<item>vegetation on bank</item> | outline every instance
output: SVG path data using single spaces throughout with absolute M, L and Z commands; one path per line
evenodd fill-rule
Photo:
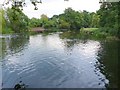
M 60 37 L 64 39 L 64 38 L 71 39 L 88 39 L 101 40 L 99 39 L 104 40 L 102 39 L 111 40 L 119 40 L 119 38 L 115 36 L 111 36 L 110 34 L 103 32 L 98 28 L 81 28 L 80 31 L 74 31 L 76 30 L 69 31 L 65 31 L 65 32 L 60 34 Z
M 39 19 L 35 18 L 29 19 L 22 11 L 19 7 L 15 7 L 13 4 L 12 8 L 9 8 L 5 10 L 1 9 L 0 11 L 2 14 L 2 30 L 0 30 L 0 32 L 5 33 L 22 33 L 20 32 L 27 33 L 31 29 L 35 27 L 40 27 L 45 28 L 47 32 L 51 31 L 54 32 L 62 30 L 63 31 L 73 31 L 79 32 L 79 30 L 82 36 L 82 34 L 85 36 L 89 34 L 91 36 L 100 37 L 104 37 L 104 38 L 112 36 L 120 38 L 120 30 L 119 28 L 120 26 L 118 22 L 119 14 L 118 16 L 119 10 L 119 1 L 117 4 L 117 2 L 115 3 L 102 3 L 100 9 L 95 13 L 96 12 L 91 12 L 91 13 L 84 10 L 85 11 L 76 11 L 71 8 L 65 9 L 64 13 L 63 13 L 59 15 L 55 15 L 51 18 L 49 18 L 45 15 L 43 13 Z
M 29 20 L 27 16 L 17 7 L 12 6 L 14 7 L 10 8 L 9 8 L 6 10 L 1 9 L 0 11 L 2 14 L 2 18 L 1 16 L 2 20 L 2 31 L 1 29 L 2 33 L 16 33 L 27 32 L 27 31 L 29 27 L 28 22 L 29 24 Z
M 111 36 L 115 36 L 120 38 L 120 27 L 119 22 L 120 18 L 119 20 L 120 16 L 119 13 L 120 15 L 119 9 L 120 11 L 120 2 L 115 2 L 113 3 L 103 3 L 100 8 L 97 12 L 100 16 L 100 19 L 99 24 L 102 32 L 104 32 L 110 34 Z

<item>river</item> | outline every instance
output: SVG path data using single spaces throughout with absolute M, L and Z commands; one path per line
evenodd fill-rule
M 2 88 L 12 88 L 20 81 L 21 81 L 26 84 L 29 88 L 103 88 L 110 87 L 114 88 L 118 87 L 118 55 L 118 45 L 119 41 L 102 40 L 82 39 L 77 39 L 73 37 L 72 39 L 65 37 L 62 36 L 62 33 L 51 33 L 51 34 L 23 35 L 5 36 L 1 36 L 0 41 L 0 46 L 2 46 L 2 53 L 0 54 L 2 57 L 0 61 L 2 64 Z

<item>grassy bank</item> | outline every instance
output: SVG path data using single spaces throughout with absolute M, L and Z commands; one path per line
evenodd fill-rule
M 98 30 L 98 28 L 81 28 L 80 31 L 87 31 L 92 32 Z
M 104 28 L 105 29 L 101 28 L 81 28 L 80 30 L 81 34 L 86 34 L 91 38 L 100 38 L 114 40 L 119 40 L 118 37 L 114 36 L 116 35 L 111 35 L 110 33 L 106 32 L 106 29 Z
M 102 30 L 98 28 L 81 28 L 80 31 L 76 31 L 74 30 L 65 32 L 60 35 L 61 38 L 65 38 L 74 39 L 74 38 L 79 39 L 100 39 L 98 40 L 102 39 L 115 40 L 120 40 L 115 36 L 113 36 L 108 33 L 107 33 Z
M 33 30 L 29 30 L 29 32 L 24 32 L 27 34 L 33 35 L 36 34 L 34 35 L 41 33 L 45 34 L 46 35 L 49 33 L 58 32 L 62 31 L 63 32 L 60 36 L 63 38 L 67 38 L 74 39 L 74 38 L 81 39 L 104 39 L 115 40 L 119 40 L 119 38 L 114 35 L 109 34 L 111 33 L 104 32 L 107 31 L 100 28 L 82 28 L 79 30 L 62 30 L 54 28 L 49 28 L 51 29 L 46 29 L 42 32 L 38 32 Z M 8 34 L 15 33 L 9 28 L 2 30 L 3 32 L 2 33 L 4 34 Z

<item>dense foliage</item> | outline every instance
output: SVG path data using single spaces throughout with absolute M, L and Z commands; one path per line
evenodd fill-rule
M 120 21 L 118 21 L 119 19 L 118 20 L 119 16 L 118 13 L 119 15 L 120 6 L 119 8 L 120 2 L 116 2 L 112 3 L 114 2 L 110 3 L 111 2 L 108 3 L 102 3 L 100 8 L 97 13 L 100 15 L 100 23 L 99 21 L 100 28 L 103 28 L 103 32 L 104 32 L 108 33 L 112 35 L 119 36 L 120 38 L 119 33 L 120 35 L 119 30 L 119 28 L 120 26 L 118 22 Z
M 102 3 L 100 9 L 96 12 L 91 12 L 91 13 L 84 10 L 85 11 L 76 11 L 71 8 L 68 8 L 63 11 L 65 12 L 59 15 L 54 15 L 54 16 L 50 18 L 43 14 L 40 18 L 36 18 L 28 19 L 28 18 L 22 11 L 19 7 L 15 7 L 15 5 L 12 6 L 12 8 L 8 8 L 7 10 L 0 10 L 2 13 L 2 19 L 3 33 L 5 33 L 11 31 L 17 33 L 27 31 L 29 27 L 42 27 L 49 30 L 55 30 L 53 29 L 60 30 L 58 29 L 65 30 L 75 30 L 80 31 L 82 27 L 83 28 L 100 28 L 95 30 L 97 30 L 97 33 L 101 33 L 105 35 L 110 35 L 120 37 L 120 33 L 119 28 L 120 26 L 118 22 L 120 22 L 117 20 L 120 20 L 119 17 L 119 2 L 114 3 L 110 3 L 110 2 L 108 3 Z M 87 32 L 89 31 L 88 29 Z
M 97 27 L 99 26 L 99 22 L 100 18 L 99 20 L 99 15 L 98 15 L 95 13 L 90 13 L 84 10 L 83 12 L 81 11 L 79 11 L 79 12 L 72 9 L 73 8 L 67 8 L 69 9 L 65 9 L 64 13 L 63 13 L 59 15 L 55 15 L 51 18 L 49 18 L 45 15 L 41 15 L 41 18 L 39 19 L 32 18 L 31 21 L 31 26 L 35 27 L 37 26 L 41 26 L 45 28 L 52 28 L 52 27 L 60 29 L 69 29 L 74 30 L 72 29 L 76 30 L 80 30 L 80 28 L 81 28 L 85 27 L 83 28 L 93 27 Z
M 2 14 L 2 31 L 3 33 L 12 32 L 18 33 L 27 31 L 28 29 L 28 24 L 29 20 L 27 16 L 18 8 L 16 7 L 11 7 L 13 8 L 9 8 L 5 11 L 6 10 L 1 10 Z

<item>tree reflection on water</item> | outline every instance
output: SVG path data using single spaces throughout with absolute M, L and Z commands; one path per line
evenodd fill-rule
M 27 44 L 28 46 L 29 40 L 29 35 L 18 35 L 14 37 L 10 36 L 12 37 L 9 37 L 1 38 L 2 50 L 2 57 L 3 59 L 6 55 L 11 54 L 11 55 L 16 53 L 19 52 L 24 49 Z

